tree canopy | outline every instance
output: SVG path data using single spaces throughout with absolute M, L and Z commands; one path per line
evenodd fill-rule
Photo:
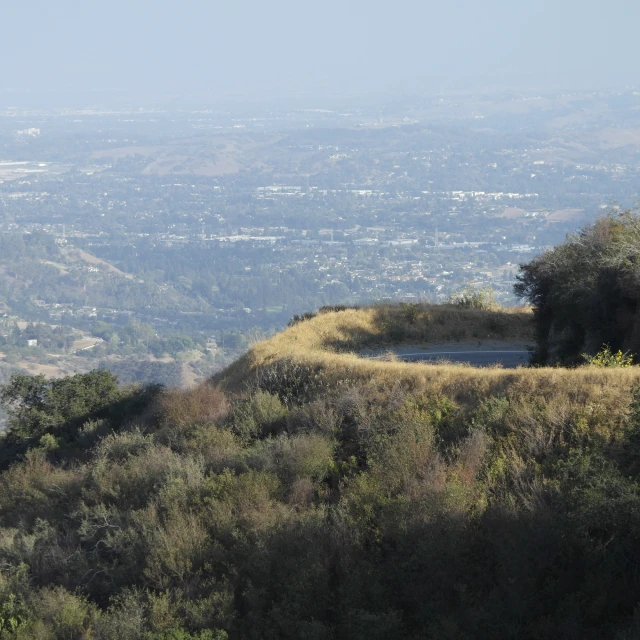
M 538 346 L 536 356 L 537 363 L 554 363 L 573 364 L 581 361 L 583 353 L 595 354 L 606 344 L 613 350 L 628 351 L 636 355 L 640 352 L 640 325 L 637 320 L 640 304 L 640 216 L 638 212 L 626 211 L 604 217 L 571 236 L 563 243 L 535 258 L 530 263 L 521 265 L 515 289 L 517 295 L 528 300 L 534 307 Z
M 48 379 L 43 375 L 34 376 L 15 374 L 11 377 L 9 383 L 0 389 L 0 401 L 8 409 L 10 432 L 14 440 L 36 437 L 84 421 L 119 399 L 121 393 L 117 383 L 117 376 L 105 370 L 95 370 L 85 374 L 79 374 L 59 379 Z

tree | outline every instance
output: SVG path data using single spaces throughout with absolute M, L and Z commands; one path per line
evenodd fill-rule
M 639 313 L 640 309 L 640 217 L 636 212 L 626 211 L 619 214 L 604 217 L 568 238 L 565 242 L 537 257 L 529 263 L 521 265 L 514 291 L 519 297 L 525 298 L 533 305 L 538 345 L 536 356 L 539 363 L 555 363 L 575 364 L 581 361 L 583 353 L 593 355 L 606 343 L 614 351 L 628 351 L 636 357 L 640 351 Z
M 20 374 L 12 375 L 8 384 L 0 388 L 0 401 L 5 407 L 9 416 L 10 436 L 15 440 L 22 440 L 41 436 L 46 433 L 62 433 L 78 426 L 91 417 L 95 416 L 120 397 L 121 393 L 117 383 L 117 376 L 105 370 L 95 370 L 85 374 L 78 374 L 60 379 L 48 380 L 43 375 L 31 376 Z

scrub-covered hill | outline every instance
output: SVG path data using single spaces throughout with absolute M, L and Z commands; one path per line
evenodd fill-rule
M 404 306 L 327 312 L 301 321 L 253 349 L 216 379 L 191 390 L 118 388 L 110 374 L 86 374 L 53 382 L 25 377 L 15 378 L 2 394 L 12 413 L 12 430 L 2 444 L 0 487 L 0 638 L 240 639 L 527 638 L 632 638 L 638 635 L 640 544 L 640 373 L 636 368 L 492 369 L 365 360 L 349 352 L 390 343 L 527 338 L 529 314 Z

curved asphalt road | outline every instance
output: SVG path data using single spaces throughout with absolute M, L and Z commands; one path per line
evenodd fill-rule
M 500 363 L 504 368 L 515 368 L 519 366 L 527 366 L 529 358 L 529 352 L 525 350 L 472 350 L 468 351 L 430 351 L 410 353 L 401 353 L 397 354 L 400 360 L 411 362 L 424 361 L 434 361 L 443 360 L 447 361 L 468 363 L 475 366 L 489 366 Z

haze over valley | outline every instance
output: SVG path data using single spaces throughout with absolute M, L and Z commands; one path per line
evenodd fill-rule
M 129 107 L 38 110 L 10 106 L 0 110 L 0 228 L 4 245 L 0 286 L 2 290 L 4 375 L 17 369 L 58 374 L 105 364 L 129 380 L 154 378 L 162 382 L 190 383 L 216 370 L 245 348 L 249 339 L 283 328 L 292 316 L 329 304 L 360 304 L 382 300 L 445 301 L 465 287 L 492 288 L 498 302 L 516 304 L 512 289 L 517 266 L 612 207 L 632 204 L 637 197 L 640 160 L 640 92 L 628 87 L 617 91 L 461 93 L 383 102 L 349 102 L 333 107 L 227 110 Z M 25 323 L 40 323 L 67 335 L 55 348 L 44 336 L 45 328 L 25 327 Z

